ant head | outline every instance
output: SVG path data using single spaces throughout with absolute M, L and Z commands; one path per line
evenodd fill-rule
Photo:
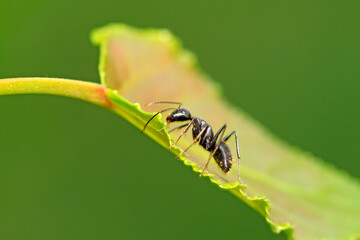
M 178 108 L 169 115 L 166 119 L 166 120 L 168 124 L 172 122 L 179 121 L 184 121 L 191 120 L 192 118 L 190 112 L 186 109 L 182 108 Z

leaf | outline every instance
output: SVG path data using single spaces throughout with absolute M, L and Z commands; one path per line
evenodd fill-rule
M 360 186 L 358 180 L 309 154 L 290 146 L 273 136 L 256 121 L 239 109 L 232 106 L 223 100 L 217 84 L 199 70 L 194 55 L 181 48 L 181 43 L 166 30 L 157 30 L 153 29 L 139 30 L 120 24 L 114 24 L 95 30 L 92 34 L 92 41 L 101 47 L 101 58 L 99 68 L 102 84 L 119 92 L 108 91 L 108 97 L 116 106 L 123 108 L 133 103 L 139 103 L 146 111 L 153 112 L 166 107 L 156 105 L 146 108 L 147 103 L 160 100 L 181 101 L 193 113 L 207 120 L 216 130 L 227 122 L 228 130 L 237 129 L 242 156 L 241 169 L 241 178 L 249 186 L 245 189 L 237 183 L 237 162 L 229 173 L 224 174 L 212 160 L 207 171 L 211 181 L 227 189 L 262 214 L 275 232 L 285 231 L 289 239 L 360 239 Z M 158 116 L 149 126 L 145 133 L 165 147 L 169 146 L 171 139 L 175 139 L 179 133 L 174 133 L 169 136 L 165 130 L 157 131 L 165 126 Z M 208 152 L 197 146 L 190 151 L 190 158 L 182 158 L 186 165 L 191 165 L 196 172 L 200 172 L 208 157 Z M 152 114 L 143 112 L 136 104 L 131 109 L 121 113 L 137 127 L 141 129 Z M 193 142 L 190 135 L 177 144 L 183 149 Z M 177 155 L 181 149 L 175 148 L 171 150 Z M 228 142 L 234 151 L 233 139 Z

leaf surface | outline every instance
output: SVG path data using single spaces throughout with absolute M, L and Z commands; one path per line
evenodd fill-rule
M 95 30 L 92 34 L 92 41 L 101 47 L 101 56 L 99 68 L 102 84 L 118 92 L 108 91 L 108 98 L 120 109 L 129 109 L 121 114 L 141 130 L 151 115 L 140 110 L 137 102 L 146 112 L 155 112 L 170 106 L 154 105 L 146 108 L 147 103 L 160 100 L 181 101 L 193 114 L 206 120 L 212 125 L 215 131 L 227 122 L 227 133 L 234 129 L 238 131 L 241 156 L 241 177 L 247 188 L 238 184 L 237 179 L 238 164 L 235 160 L 232 170 L 225 175 L 213 160 L 206 171 L 212 182 L 230 191 L 263 215 L 275 232 L 285 231 L 289 239 L 360 239 L 360 184 L 356 179 L 313 156 L 289 145 L 273 136 L 256 121 L 238 108 L 232 106 L 222 99 L 219 86 L 198 68 L 194 55 L 181 47 L 181 43 L 166 30 L 153 29 L 139 30 L 124 25 L 114 24 Z M 175 131 L 169 136 L 165 129 L 159 130 L 165 126 L 158 116 L 149 126 L 145 133 L 165 147 L 169 146 L 171 139 L 176 139 L 180 133 Z M 199 146 L 194 146 L 189 152 L 190 157 L 182 158 L 185 163 L 199 173 L 210 155 Z M 192 138 L 189 134 L 172 151 L 177 154 L 192 142 Z M 234 139 L 228 141 L 233 153 L 235 153 Z

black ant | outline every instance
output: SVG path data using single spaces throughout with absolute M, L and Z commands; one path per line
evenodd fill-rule
M 169 131 L 169 133 L 177 129 L 185 128 L 178 138 L 169 148 L 177 144 L 180 139 L 193 124 L 192 133 L 194 142 L 179 154 L 177 158 L 178 158 L 197 142 L 206 150 L 210 152 L 210 156 L 200 174 L 200 178 L 206 169 L 212 157 L 213 157 L 223 172 L 226 173 L 231 169 L 233 162 L 233 157 L 230 149 L 226 142 L 232 135 L 235 135 L 236 146 L 238 162 L 238 180 L 240 184 L 243 184 L 240 178 L 240 155 L 237 132 L 233 131 L 224 137 L 223 136 L 227 127 L 226 123 L 221 127 L 215 135 L 214 135 L 212 127 L 204 120 L 197 117 L 192 117 L 190 111 L 184 108 L 181 108 L 182 102 L 160 101 L 148 103 L 148 106 L 161 103 L 172 104 L 179 104 L 178 108 L 167 108 L 158 112 L 149 119 L 142 130 L 144 132 L 148 124 L 160 113 L 170 110 L 174 110 L 166 119 L 167 124 L 174 122 L 190 121 Z

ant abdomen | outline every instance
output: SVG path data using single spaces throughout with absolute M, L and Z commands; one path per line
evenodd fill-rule
M 222 142 L 221 142 L 217 150 L 214 154 L 214 156 L 213 156 L 216 162 L 225 174 L 226 173 L 231 169 L 233 163 L 233 159 L 232 154 L 229 147 L 226 143 Z

